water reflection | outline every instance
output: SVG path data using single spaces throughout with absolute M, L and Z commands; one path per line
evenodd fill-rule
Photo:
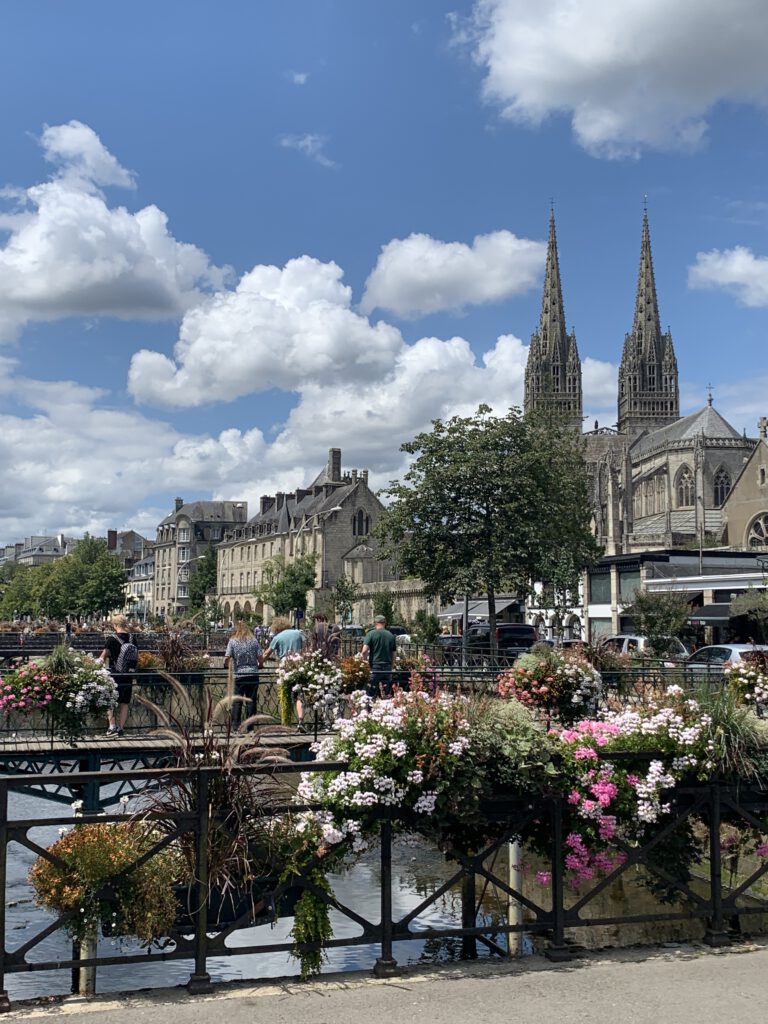
M 393 918 L 397 920 L 412 910 L 456 872 L 437 850 L 398 843 L 393 848 Z M 35 904 L 26 877 L 36 855 L 15 843 L 9 845 L 7 877 L 7 948 L 20 948 L 51 921 L 51 916 Z M 162 961 L 98 968 L 97 990 L 101 992 L 132 991 L 140 989 L 187 984 L 192 968 L 191 960 Z M 373 922 L 380 920 L 379 869 L 377 851 L 371 851 L 348 872 L 328 877 L 339 902 Z M 298 974 L 298 963 L 286 952 L 265 953 L 208 959 L 208 969 L 214 981 L 274 978 Z M 71 974 L 69 970 L 8 974 L 7 987 L 11 1000 L 70 992 Z M 462 940 L 450 938 L 395 942 L 393 952 L 398 963 L 432 962 L 458 958 Z M 323 973 L 372 969 L 379 951 L 376 945 L 361 945 L 329 950 Z M 458 926 L 461 920 L 460 893 L 452 888 L 413 921 L 413 928 Z M 289 942 L 293 919 L 288 917 L 272 925 L 233 932 L 226 944 L 231 948 Z M 48 801 L 25 794 L 13 796 L 10 818 L 51 817 L 56 812 Z M 37 961 L 70 958 L 72 941 L 60 930 L 44 940 L 30 955 Z M 335 910 L 330 911 L 335 938 L 358 936 L 363 932 L 359 925 Z M 103 938 L 99 942 L 99 954 L 109 956 L 140 951 L 139 943 Z M 52 844 L 58 836 L 57 826 L 42 826 L 31 831 L 29 836 L 43 847 Z M 483 902 L 488 917 L 499 917 L 505 912 L 494 890 L 489 890 Z

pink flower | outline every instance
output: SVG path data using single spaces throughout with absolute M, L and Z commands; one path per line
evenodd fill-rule
M 551 882 L 551 873 L 547 871 L 538 871 L 535 876 L 537 882 L 542 885 L 549 885 Z
M 570 794 L 568 798 L 568 802 L 573 805 L 575 805 L 579 803 L 581 799 L 581 794 L 577 790 L 573 790 Z
M 577 748 L 574 752 L 574 757 L 579 760 L 586 759 L 597 759 L 597 752 L 591 748 L 582 746 Z
M 755 853 L 760 857 L 768 857 L 768 843 L 762 843 L 756 847 Z

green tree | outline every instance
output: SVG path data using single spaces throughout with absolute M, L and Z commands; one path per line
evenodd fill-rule
M 66 575 L 67 582 L 75 587 L 70 607 L 65 610 L 70 614 L 90 615 L 99 614 L 105 616 L 114 609 L 122 607 L 125 601 L 125 586 L 127 582 L 127 575 L 118 557 L 108 549 L 106 540 L 85 535 L 71 554 L 56 563 L 56 569 Z
M 386 492 L 392 501 L 377 529 L 385 554 L 395 560 L 404 574 L 422 577 L 428 595 L 450 600 L 461 594 L 483 592 L 487 595 L 492 644 L 495 637 L 495 595 L 505 589 L 526 597 L 538 580 L 561 592 L 577 590 L 581 570 L 595 560 L 599 551 L 590 530 L 591 514 L 582 441 L 575 433 L 551 419 L 523 417 L 514 409 L 502 417 L 493 416 L 489 407 L 482 405 L 474 416 L 433 422 L 432 429 L 402 446 L 402 451 L 415 457 L 403 481 L 393 481 Z
M 308 553 L 297 557 L 293 562 L 286 563 L 284 556 L 278 555 L 266 562 L 263 569 L 263 581 L 254 591 L 255 597 L 273 608 L 276 614 L 283 615 L 290 614 L 298 610 L 306 612 L 308 600 L 308 592 L 316 587 L 316 554 Z
M 747 621 L 747 628 L 752 629 L 751 639 L 758 643 L 764 643 L 768 632 L 768 592 L 764 590 L 759 590 L 751 588 L 746 592 L 737 596 L 730 602 L 730 615 L 734 617 L 745 617 Z
M 373 613 L 374 617 L 382 615 L 386 620 L 387 624 L 396 624 L 398 617 L 398 611 L 390 591 L 388 589 L 380 591 L 373 596 Z
M 37 608 L 33 589 L 34 571 L 31 567 L 23 566 L 14 564 L 13 571 L 4 566 L 5 570 L 0 599 L 0 617 L 9 620 L 18 617 L 37 614 Z
M 419 609 L 415 614 L 414 618 L 409 630 L 411 638 L 414 642 L 424 644 L 433 644 L 436 642 L 441 630 L 440 621 L 436 615 L 428 613 L 423 609 Z
M 209 546 L 203 554 L 194 563 L 195 567 L 190 578 L 188 591 L 189 597 L 189 614 L 194 615 L 205 607 L 207 595 L 216 591 L 217 579 L 217 552 L 215 546 Z
M 334 616 L 339 623 L 345 623 L 351 621 L 353 605 L 360 595 L 360 585 L 342 573 L 331 589 L 331 601 Z
M 684 595 L 679 593 L 660 593 L 638 590 L 634 596 L 633 603 L 625 610 L 624 614 L 631 617 L 639 635 L 647 637 L 651 651 L 658 656 L 665 654 L 669 647 L 668 638 L 678 636 L 687 624 L 690 613 L 690 608 Z

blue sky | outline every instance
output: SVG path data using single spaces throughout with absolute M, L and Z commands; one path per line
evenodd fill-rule
M 9 0 L 3 11 L 8 46 L 0 72 L 6 103 L 0 113 L 0 461 L 0 543 L 34 532 L 134 526 L 150 531 L 175 495 L 244 498 L 299 485 L 315 474 L 329 446 L 342 446 L 346 465 L 368 465 L 381 484 L 403 469 L 398 445 L 433 419 L 489 401 L 500 409 L 520 399 L 526 344 L 537 322 L 549 200 L 554 196 L 567 319 L 575 327 L 585 368 L 585 408 L 604 424 L 615 421 L 615 369 L 632 316 L 643 200 L 647 192 L 662 320 L 674 332 L 685 412 L 703 404 L 711 381 L 717 406 L 739 428 L 754 434 L 757 415 L 768 412 L 764 337 L 768 299 L 768 197 L 765 191 L 767 69 L 762 51 L 768 15 L 762 0 L 678 0 L 625 0 L 618 15 L 611 0 L 476 0 L 444 4 L 431 0 L 284 0 L 110 4 Z

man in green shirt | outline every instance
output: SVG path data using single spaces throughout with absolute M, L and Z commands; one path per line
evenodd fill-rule
M 362 652 L 363 657 L 367 657 L 372 670 L 371 679 L 367 689 L 368 695 L 372 697 L 387 696 L 392 696 L 392 673 L 396 650 L 395 636 L 386 629 L 386 618 L 380 615 L 374 619 L 374 629 L 369 631 L 364 638 Z

